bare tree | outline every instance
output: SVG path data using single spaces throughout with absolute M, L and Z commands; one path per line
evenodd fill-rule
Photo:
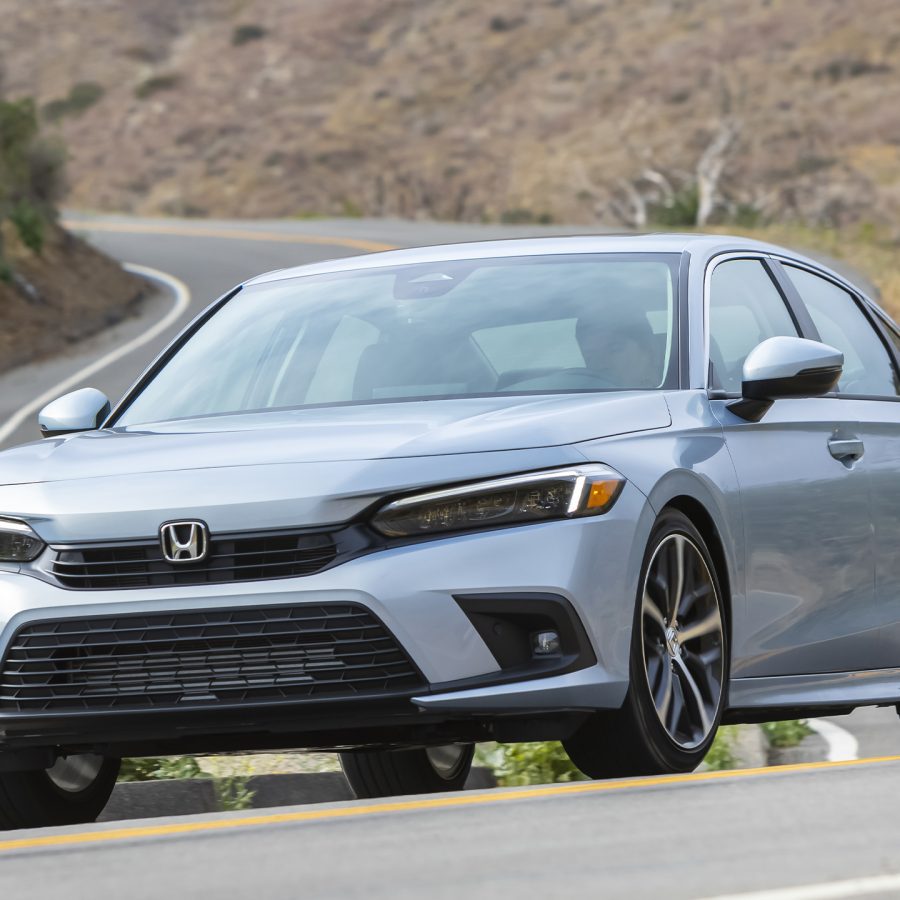
M 730 150 L 739 130 L 738 123 L 733 118 L 729 117 L 721 121 L 713 138 L 699 159 L 696 169 L 696 181 L 698 202 L 697 207 L 696 224 L 700 227 L 706 225 L 717 203 L 719 182 Z

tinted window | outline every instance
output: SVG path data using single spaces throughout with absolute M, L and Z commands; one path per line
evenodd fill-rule
M 674 331 L 678 255 L 626 254 L 581 254 L 445 261 L 296 277 L 245 287 L 212 315 L 160 370 L 118 419 L 120 425 L 266 409 L 524 392 L 558 392 L 661 389 L 677 384 Z
M 843 393 L 873 396 L 896 396 L 898 392 L 897 377 L 886 347 L 877 333 L 850 293 L 828 280 L 793 266 L 784 266 L 801 296 L 824 343 L 832 345 L 844 353 L 843 373 L 838 384 L 838 390 Z
M 710 331 L 710 357 L 713 373 L 713 385 L 729 392 L 741 392 L 744 359 L 760 342 L 775 336 L 798 336 L 798 332 L 784 300 L 760 260 L 728 260 L 717 266 L 712 274 L 709 303 Z

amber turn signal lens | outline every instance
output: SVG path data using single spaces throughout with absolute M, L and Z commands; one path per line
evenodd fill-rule
M 585 507 L 587 509 L 602 509 L 608 506 L 615 498 L 622 484 L 621 480 L 605 480 L 591 484 L 589 493 Z

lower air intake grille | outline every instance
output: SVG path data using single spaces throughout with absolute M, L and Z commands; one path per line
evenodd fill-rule
M 423 682 L 409 658 L 384 626 L 363 607 L 343 603 L 318 606 L 278 607 L 73 619 L 24 626 L 15 634 L 4 659 L 0 692 L 0 709 L 24 712 L 164 708 L 326 698 L 344 698 L 419 688 Z

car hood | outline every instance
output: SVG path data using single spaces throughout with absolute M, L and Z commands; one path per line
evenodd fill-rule
M 667 426 L 672 422 L 662 393 L 632 392 L 599 395 L 481 398 L 300 410 L 217 417 L 87 433 L 38 442 L 0 453 L 0 514 L 25 517 L 47 541 L 141 537 L 155 534 L 160 522 L 185 516 L 203 518 L 215 532 L 336 523 L 348 520 L 383 496 L 424 487 L 584 461 L 575 443 Z
M 672 421 L 662 394 L 623 392 L 599 395 L 499 397 L 295 410 L 202 418 L 94 432 L 37 442 L 0 453 L 0 485 L 37 483 L 113 475 L 287 463 L 396 458 L 486 452 L 563 445 L 637 431 L 667 427 Z

